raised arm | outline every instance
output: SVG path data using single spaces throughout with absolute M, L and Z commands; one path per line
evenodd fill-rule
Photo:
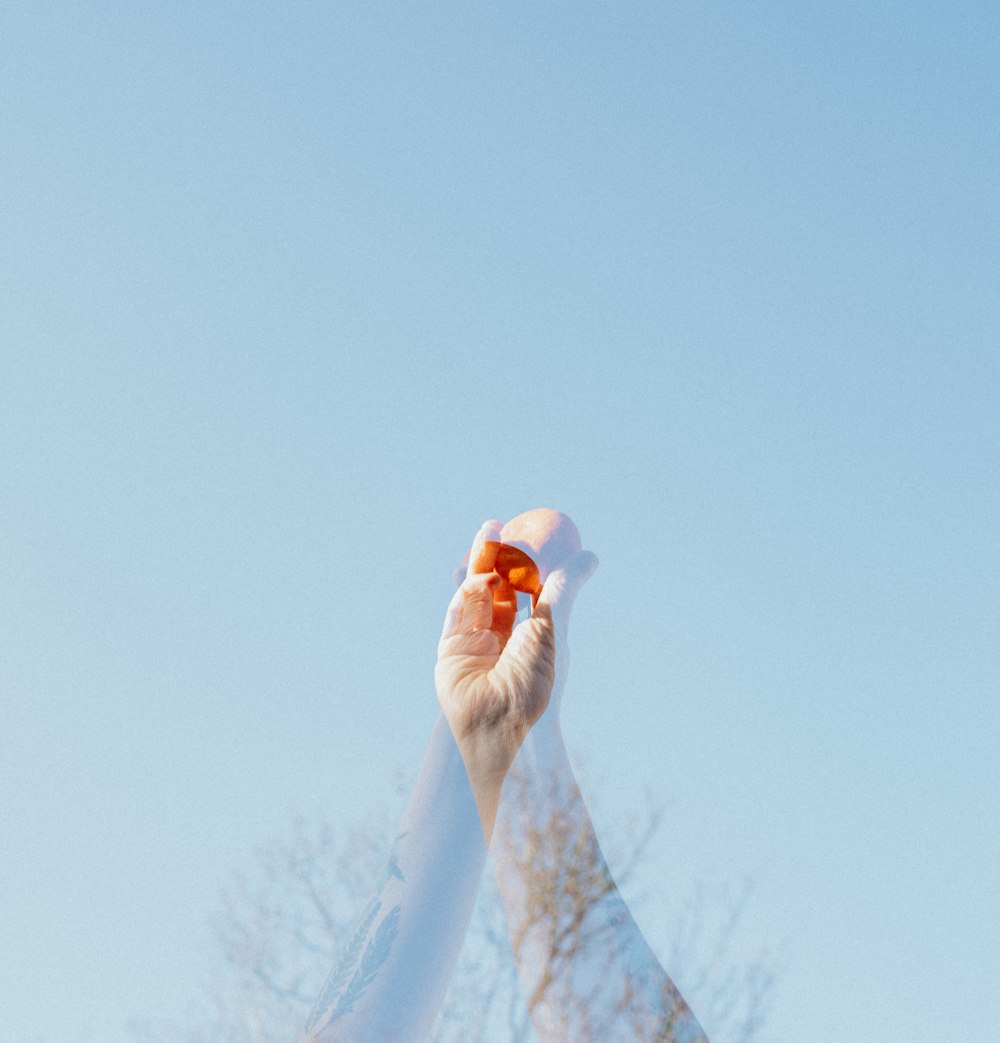
M 423 1043 L 429 1033 L 466 932 L 485 861 L 486 845 L 462 756 L 443 717 L 439 719 L 387 862 L 350 935 L 342 942 L 329 977 L 310 1014 L 303 1043 Z
M 493 530 L 482 530 L 472 548 L 468 575 L 449 606 L 441 639 L 435 681 L 442 711 L 386 866 L 351 935 L 343 943 L 332 972 L 311 1013 L 302 1043 L 423 1043 L 430 1032 L 469 924 L 504 778 L 527 731 L 546 708 L 554 676 L 554 635 L 545 606 L 510 639 L 517 607 L 515 591 L 495 573 L 484 545 Z
M 490 851 L 523 991 L 537 1036 L 543 1043 L 658 1040 L 673 1043 L 704 1041 L 704 1032 L 645 939 L 620 894 L 606 862 L 570 764 L 558 725 L 543 718 L 529 736 L 509 774 Z
M 567 630 L 574 597 L 598 564 L 591 553 L 580 551 L 560 554 L 542 589 L 552 612 L 556 641 L 556 674 L 549 708 L 528 735 L 506 780 L 490 852 L 524 994 L 537 1036 L 544 1043 L 649 1040 L 689 1043 L 706 1040 L 702 1029 L 646 941 L 617 888 L 600 847 L 563 743 L 559 720 L 559 703 L 568 668 Z M 550 565 L 544 548 L 534 548 L 544 573 Z

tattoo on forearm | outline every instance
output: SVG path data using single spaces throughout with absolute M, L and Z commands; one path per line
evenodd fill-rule
M 372 934 L 372 928 L 382 908 L 381 896 L 390 878 L 405 881 L 397 859 L 396 850 L 405 833 L 396 837 L 385 868 L 380 879 L 376 896 L 371 900 L 340 959 L 323 988 L 311 1012 L 306 1025 L 307 1032 L 318 1033 L 353 1010 L 388 957 L 393 943 L 398 934 L 401 906 L 397 904 L 384 916 Z

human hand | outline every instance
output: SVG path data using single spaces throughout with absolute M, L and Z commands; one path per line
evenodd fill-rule
M 556 644 L 555 653 L 555 675 L 548 707 L 538 725 L 557 726 L 562 695 L 569 669 L 570 660 L 569 647 L 569 626 L 572 609 L 579 592 L 598 566 L 598 560 L 595 554 L 586 550 L 578 550 L 567 555 L 549 572 L 544 581 L 543 592 L 550 608 Z
M 546 595 L 556 638 L 555 661 L 555 676 L 548 706 L 540 722 L 547 726 L 558 724 L 558 709 L 569 666 L 568 633 L 571 612 L 579 591 L 597 568 L 598 560 L 592 552 L 581 549 L 581 538 L 571 519 L 560 512 L 547 509 L 535 509 L 519 515 L 502 526 L 496 520 L 484 524 L 485 540 L 497 540 L 528 555 L 535 564 Z M 469 573 L 470 555 L 466 555 L 463 565 L 453 573 L 456 586 L 461 587 Z
M 473 544 L 466 576 L 451 602 L 440 641 L 435 676 L 438 698 L 466 764 L 474 789 L 480 785 L 497 791 L 526 734 L 547 707 L 555 676 L 555 629 L 550 601 L 543 589 L 528 619 L 514 629 L 518 593 L 493 569 L 501 525 L 495 521 L 484 523 Z

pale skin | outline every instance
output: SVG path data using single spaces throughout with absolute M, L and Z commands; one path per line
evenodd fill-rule
M 519 774 L 515 792 L 501 800 L 490 855 L 516 960 L 519 979 L 536 1035 L 542 1043 L 602 1040 L 660 1040 L 664 1043 L 707 1043 L 704 1031 L 654 954 L 617 889 L 602 852 L 567 754 L 558 720 L 558 698 L 552 699 L 548 710 L 526 738 L 513 770 Z M 553 899 L 550 876 L 531 869 L 539 838 L 550 832 L 553 823 L 558 821 L 565 858 L 573 860 L 575 851 L 584 851 L 590 898 L 583 906 L 575 902 L 572 892 Z M 561 933 L 577 912 L 583 913 L 573 929 Z
M 479 811 L 487 844 L 491 837 L 504 779 L 526 735 L 548 706 L 555 676 L 555 630 L 553 620 L 553 585 L 543 589 L 530 617 L 514 630 L 518 593 L 481 558 L 484 541 L 499 539 L 499 524 L 486 523 L 472 546 L 468 576 L 450 605 L 439 647 L 435 678 L 439 702 L 461 752 Z
M 476 549 L 495 533 L 489 527 L 476 537 L 468 576 L 449 607 L 440 644 L 436 681 L 442 711 L 404 816 L 385 872 L 337 956 L 330 976 L 310 1016 L 304 1040 L 310 1043 L 424 1043 L 431 1028 L 467 930 L 506 773 L 529 729 L 548 705 L 555 674 L 554 610 L 563 587 L 556 582 L 541 593 L 531 619 L 512 635 L 517 602 L 512 590 L 491 571 L 476 572 Z
M 472 736 L 462 747 L 488 842 L 497 835 L 489 849 L 523 988 L 536 1035 L 544 1043 L 611 1038 L 694 1043 L 705 1040 L 704 1032 L 653 953 L 620 895 L 602 853 L 566 751 L 559 722 L 561 698 L 568 672 L 568 622 L 577 594 L 598 565 L 596 557 L 586 550 L 539 563 L 545 580 L 541 597 L 528 618 L 515 627 L 516 593 L 495 574 L 484 574 L 490 563 L 477 556 L 483 540 L 500 539 L 499 522 L 485 523 L 470 554 L 470 572 L 454 599 L 444 631 L 456 635 L 440 644 L 437 674 L 439 698 L 455 734 Z M 590 868 L 603 878 L 607 895 L 587 911 L 587 932 L 601 940 L 575 947 L 568 967 L 552 947 L 551 921 L 532 914 L 549 896 L 534 889 L 552 881 L 527 869 L 539 830 L 545 831 L 556 818 L 571 819 L 572 842 L 595 852 Z M 503 800 L 502 784 L 516 757 L 519 765 L 519 797 Z M 588 974 L 602 984 L 582 990 Z M 455 607 L 462 611 L 449 632 Z
M 517 867 L 532 825 L 503 803 L 503 783 L 519 752 L 537 771 L 532 800 L 540 817 L 546 814 L 545 802 L 579 795 L 557 724 L 558 699 L 567 673 L 566 640 L 570 610 L 579 590 L 596 567 L 596 557 L 584 551 L 544 565 L 543 588 L 528 617 L 516 625 L 518 595 L 492 568 L 482 544 L 499 539 L 500 522 L 489 522 L 478 532 L 470 553 L 470 568 L 450 604 L 439 644 L 435 681 L 442 713 L 416 783 L 387 870 L 317 1003 L 304 1038 L 310 1043 L 373 1043 L 377 1040 L 419 1043 L 427 1038 L 467 929 L 486 854 L 500 815 L 499 842 L 491 851 L 511 936 L 524 942 L 515 946 L 518 969 L 538 1037 L 546 1043 L 585 1037 L 575 1032 L 579 1003 L 568 999 L 524 910 L 531 907 L 533 881 Z M 606 963 L 603 954 L 580 952 L 577 963 L 586 975 L 598 956 L 612 996 L 641 993 L 630 1012 L 631 1038 L 693 1042 L 704 1035 L 685 1007 L 667 1034 L 661 1031 L 663 1003 L 683 1004 L 618 896 L 601 855 L 611 905 L 595 911 L 609 922 L 615 949 L 627 954 L 626 963 Z M 581 800 L 574 811 L 581 834 L 592 838 L 594 830 Z M 640 978 L 632 973 L 637 958 L 643 969 Z M 547 781 L 553 771 L 560 784 L 553 788 Z

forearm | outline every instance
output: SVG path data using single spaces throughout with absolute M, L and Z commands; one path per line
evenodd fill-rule
M 467 738 L 459 745 L 469 784 L 478 812 L 485 843 L 488 847 L 491 840 L 501 799 L 502 789 L 507 773 L 515 756 L 510 743 L 500 741 L 494 736 L 484 736 L 478 739 L 474 737 Z
M 689 1043 L 704 1038 L 702 1030 L 644 939 L 617 888 L 600 847 L 574 776 L 557 721 L 543 717 L 527 738 L 509 774 L 501 800 L 491 855 L 522 985 L 535 1029 L 541 1040 L 651 1039 Z
M 439 718 L 386 867 L 351 936 L 344 941 L 330 977 L 314 1007 L 303 1043 L 411 1043 L 423 1043 L 430 1031 L 467 930 L 485 860 L 486 846 L 480 815 L 463 760 L 446 720 Z

